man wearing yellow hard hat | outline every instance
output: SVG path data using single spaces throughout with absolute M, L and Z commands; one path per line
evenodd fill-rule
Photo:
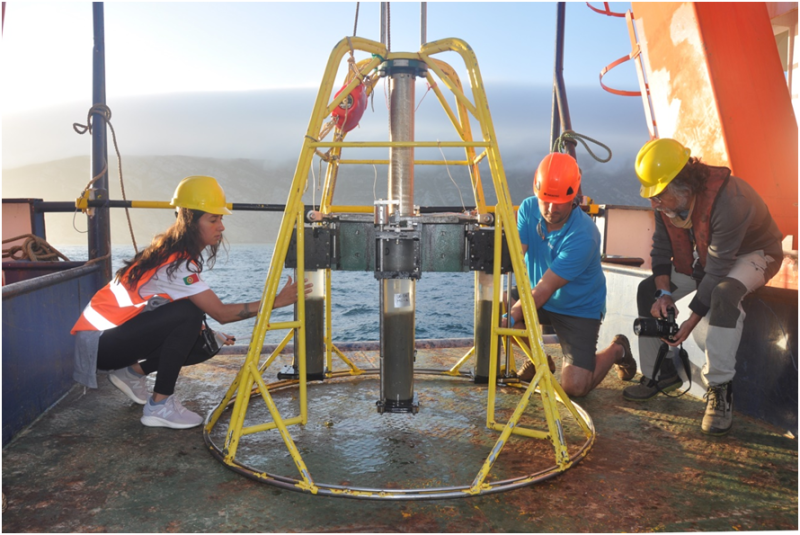
M 733 395 L 732 382 L 745 313 L 740 304 L 745 295 L 761 287 L 778 272 L 782 261 L 782 236 L 764 201 L 746 181 L 732 175 L 730 168 L 705 165 L 677 140 L 664 138 L 649 141 L 640 149 L 634 167 L 641 184 L 640 196 L 649 200 L 656 213 L 651 257 L 653 275 L 640 283 L 637 298 L 639 318 L 668 318 L 671 309 L 678 316 L 676 301 L 697 290 L 689 306 L 690 314 L 668 338 L 639 336 L 640 367 L 644 376 L 639 384 L 625 389 L 622 396 L 628 401 L 643 401 L 680 386 L 681 380 L 671 359 L 663 359 L 659 370 L 653 370 L 661 341 L 676 348 L 694 331 L 696 338 L 705 335 L 698 343 L 705 347 L 706 361 L 702 371 L 707 387 L 707 404 L 701 428 L 705 434 L 720 435 L 728 432 L 732 424 Z M 694 330 L 701 322 L 706 328 Z

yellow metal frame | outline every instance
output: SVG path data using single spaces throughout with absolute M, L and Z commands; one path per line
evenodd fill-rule
M 342 160 L 340 156 L 344 147 L 460 147 L 465 149 L 465 159 L 447 164 L 468 166 L 478 215 L 494 212 L 495 233 L 494 284 L 492 315 L 492 336 L 530 340 L 526 353 L 536 366 L 537 371 L 508 422 L 502 424 L 495 421 L 497 365 L 497 343 L 491 345 L 486 427 L 500 432 L 499 439 L 469 486 L 460 487 L 459 496 L 475 495 L 533 483 L 567 469 L 586 455 L 595 439 L 590 417 L 569 400 L 549 370 L 528 276 L 516 277 L 527 330 L 499 328 L 502 234 L 504 229 L 514 273 L 526 273 L 516 221 L 482 80 L 474 52 L 463 40 L 451 38 L 425 44 L 418 53 L 390 53 L 382 43 L 352 36 L 339 42 L 329 58 L 301 150 L 261 299 L 261 304 L 245 361 L 222 401 L 209 416 L 204 427 L 206 441 L 224 411 L 232 404 L 230 420 L 218 458 L 230 467 L 253 477 L 286 486 L 286 478 L 273 479 L 267 474 L 246 470 L 236 460 L 237 447 L 243 436 L 277 428 L 301 476 L 293 483 L 294 489 L 314 493 L 373 498 L 395 498 L 400 495 L 388 490 L 373 492 L 368 490 L 333 488 L 314 482 L 287 428 L 291 425 L 308 423 L 307 400 L 304 294 L 299 290 L 297 309 L 298 320 L 278 323 L 270 322 L 281 273 L 293 231 L 297 228 L 297 280 L 304 279 L 303 195 L 315 154 L 321 154 L 318 149 L 329 149 L 325 156 L 328 166 L 320 206 L 321 213 L 352 212 L 372 212 L 373 207 L 333 206 L 333 198 L 339 165 L 347 164 L 389 164 L 388 159 Z M 330 114 L 359 83 L 383 61 L 395 59 L 422 60 L 428 67 L 427 80 L 454 127 L 460 141 L 366 142 L 348 142 L 339 130 L 333 141 L 322 141 L 317 138 Z M 517 479 L 512 485 L 487 482 L 490 470 L 511 434 L 550 440 L 554 448 L 555 466 L 551 470 Z M 288 382 L 265 384 L 262 375 L 296 331 L 299 371 L 298 384 L 300 415 L 290 418 L 283 418 L 272 400 L 270 389 Z M 365 374 L 333 345 L 331 332 L 330 269 L 325 278 L 326 323 L 325 342 L 328 377 Z M 558 407 L 560 401 L 578 422 L 588 439 L 577 455 L 569 456 Z M 373 58 L 356 63 L 360 76 L 348 73 L 346 88 L 329 102 L 334 89 L 335 76 L 345 54 L 355 50 L 371 54 Z M 518 424 L 534 393 L 541 397 L 547 430 L 526 429 Z M 431 56 L 444 52 L 455 52 L 461 56 L 468 73 L 474 102 L 465 95 L 456 72 L 449 65 Z M 244 420 L 253 393 L 262 397 L 274 421 L 245 427 Z M 288 333 L 276 351 L 259 367 L 260 352 L 267 330 L 288 329 Z M 478 164 L 485 159 L 488 163 L 498 201 L 495 207 L 486 207 Z M 452 110 L 433 74 L 456 98 L 456 113 Z M 350 367 L 348 372 L 334 372 L 331 365 L 334 353 Z M 419 491 L 427 497 L 451 496 L 452 490 L 426 489 Z M 469 116 L 475 118 L 480 126 L 481 141 L 473 140 Z M 459 375 L 458 369 L 474 352 L 474 347 L 450 370 L 442 374 Z M 417 165 L 439 165 L 444 162 L 420 160 Z M 367 89 L 374 85 L 374 77 Z

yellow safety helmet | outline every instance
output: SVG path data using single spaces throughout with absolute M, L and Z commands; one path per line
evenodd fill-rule
M 651 198 L 661 193 L 672 180 L 676 177 L 686 164 L 691 154 L 691 150 L 674 139 L 663 138 L 648 141 L 640 150 L 635 160 L 635 171 L 641 184 L 640 195 L 644 198 Z
M 177 187 L 169 206 L 186 208 L 221 215 L 233 213 L 227 207 L 225 193 L 214 177 L 206 176 L 190 176 L 182 180 Z

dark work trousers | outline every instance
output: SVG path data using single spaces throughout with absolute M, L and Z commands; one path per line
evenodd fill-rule
M 203 316 L 203 312 L 188 299 L 182 299 L 160 306 L 154 310 L 142 313 L 117 327 L 106 331 L 100 337 L 97 362 L 98 370 L 117 370 L 139 362 L 146 375 L 158 371 L 153 393 L 168 395 L 174 394 L 174 387 L 182 367 L 200 363 L 211 358 L 202 348 L 202 341 L 200 334 Z
M 732 380 L 735 374 L 736 357 L 741 339 L 746 314 L 741 302 L 745 296 L 763 286 L 779 270 L 781 262 L 759 250 L 754 252 L 739 255 L 728 273 L 714 288 L 711 295 L 709 311 L 700 321 L 692 333 L 693 339 L 705 353 L 705 363 L 702 370 L 706 385 L 715 386 L 724 384 Z M 640 369 L 645 376 L 651 377 L 660 343 L 659 338 L 639 337 Z M 650 310 L 654 302 L 655 282 L 652 275 L 640 283 L 637 297 L 639 317 L 651 317 Z M 675 301 L 694 292 L 698 285 L 691 277 L 676 272 L 673 266 L 670 278 L 670 288 Z M 658 380 L 674 376 L 677 372 L 672 359 L 665 359 L 658 375 Z M 683 318 L 692 313 L 688 309 Z M 675 347 L 670 354 L 675 355 Z

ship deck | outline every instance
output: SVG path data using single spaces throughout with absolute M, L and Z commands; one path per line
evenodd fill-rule
M 200 427 L 181 431 L 143 427 L 140 423 L 141 407 L 130 402 L 101 375 L 97 391 L 77 387 L 3 449 L 3 532 L 590 532 L 798 530 L 798 452 L 796 439 L 768 424 L 737 414 L 731 434 L 720 438 L 705 437 L 698 429 L 704 402 L 687 396 L 673 400 L 662 396 L 645 403 L 624 402 L 620 392 L 626 385 L 612 372 L 594 392 L 576 402 L 592 416 L 597 439 L 586 458 L 556 478 L 512 491 L 464 498 L 426 501 L 353 500 L 293 492 L 251 480 L 228 469 L 209 453 Z M 499 434 L 485 428 L 486 385 L 476 385 L 467 379 L 430 376 L 414 381 L 420 401 L 419 414 L 377 414 L 378 379 L 363 377 L 309 384 L 309 424 L 289 428 L 312 475 L 328 483 L 396 487 L 471 483 Z M 176 392 L 189 409 L 207 413 L 219 402 L 241 364 L 243 356 L 221 354 L 207 363 L 183 370 Z M 554 461 L 549 441 L 511 437 L 489 477 L 528 473 Z M 296 478 L 298 474 L 276 430 L 269 431 L 241 451 L 248 461 L 269 463 L 269 471 Z M 467 349 L 419 349 L 417 367 L 449 369 Z M 507 386 L 498 389 L 498 422 L 511 411 L 521 390 Z M 377 351 L 352 351 L 346 354 L 359 368 L 377 367 Z M 274 395 L 279 407 L 289 407 L 297 391 Z M 247 417 L 258 418 L 264 403 L 254 398 Z M 547 345 L 546 349 L 560 365 L 559 347 Z M 211 436 L 222 441 L 225 425 Z M 536 401 L 528 408 L 535 419 Z

